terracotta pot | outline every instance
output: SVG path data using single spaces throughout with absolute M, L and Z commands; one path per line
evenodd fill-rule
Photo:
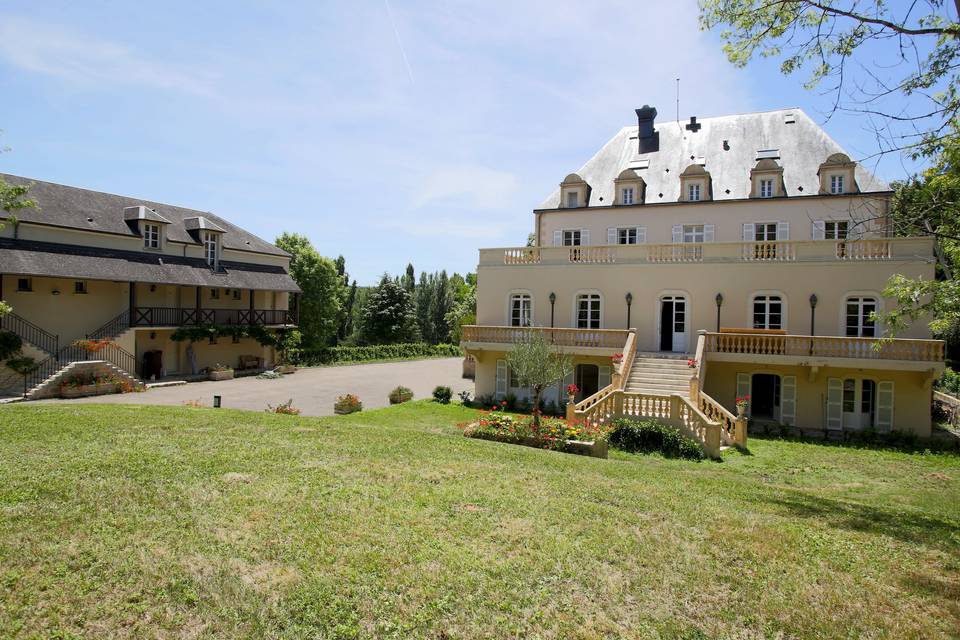
M 223 371 L 210 371 L 208 375 L 208 379 L 212 381 L 219 381 L 233 379 L 234 377 L 234 371 L 231 369 Z

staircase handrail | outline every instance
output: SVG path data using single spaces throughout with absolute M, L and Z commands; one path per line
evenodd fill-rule
M 95 352 L 71 344 L 62 348 L 58 354 L 60 362 L 64 364 L 75 362 L 95 360 L 106 360 L 134 376 L 138 376 L 136 357 L 122 348 L 115 344 L 110 344 Z
M 59 337 L 16 314 L 12 312 L 0 317 L 0 328 L 18 335 L 21 339 L 31 344 L 52 356 L 56 355 L 58 351 Z
M 130 328 L 130 311 L 128 308 L 92 332 L 87 335 L 87 338 L 98 340 L 106 338 L 115 338 L 125 331 Z

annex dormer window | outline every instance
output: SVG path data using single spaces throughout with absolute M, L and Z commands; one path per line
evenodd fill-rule
M 628 168 L 621 172 L 615 180 L 615 196 L 614 205 L 628 205 L 643 204 L 644 198 L 645 182 L 636 169 Z
M 751 171 L 751 198 L 773 198 L 785 195 L 783 184 L 783 169 L 771 154 L 779 155 L 778 150 L 758 151 L 758 162 Z
M 218 261 L 219 247 L 219 238 L 217 233 L 206 231 L 203 234 L 204 257 L 208 265 L 215 267 Z
M 825 162 L 821 164 L 818 173 L 820 180 L 820 194 L 840 195 L 859 192 L 854 175 L 856 164 L 849 157 L 842 153 L 837 153 L 829 156 Z
M 561 193 L 560 208 L 577 208 L 589 206 L 590 186 L 577 174 L 569 174 L 560 185 Z
M 691 202 L 698 202 L 712 199 L 711 193 L 711 177 L 702 164 L 695 163 L 687 167 L 680 175 L 681 187 L 680 201 Z
M 143 231 L 144 249 L 161 249 L 161 227 L 159 224 L 151 223 L 143 223 Z

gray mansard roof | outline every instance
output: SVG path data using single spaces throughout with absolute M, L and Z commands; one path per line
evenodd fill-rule
M 188 232 L 193 229 L 203 228 L 222 231 L 221 246 L 228 249 L 283 256 L 289 255 L 272 244 L 211 213 L 129 197 L 100 192 L 1 173 L 0 177 L 10 184 L 31 186 L 27 196 L 38 203 L 38 209 L 23 209 L 17 212 L 17 218 L 22 221 L 82 230 L 131 236 L 138 234 L 126 221 L 124 209 L 128 207 L 145 206 L 155 211 L 156 215 L 169 223 L 163 232 L 168 241 L 196 244 L 196 240 Z M 203 219 L 203 223 L 198 223 L 197 218 Z
M 678 202 L 680 194 L 680 174 L 702 157 L 705 169 L 711 174 L 713 200 L 733 200 L 751 197 L 750 171 L 757 165 L 759 150 L 779 150 L 778 162 L 782 167 L 787 196 L 817 195 L 819 188 L 818 168 L 832 154 L 846 152 L 823 129 L 799 108 L 707 118 L 697 123 L 702 126 L 696 131 L 687 130 L 688 121 L 657 121 L 654 126 L 659 134 L 659 151 L 639 154 L 638 124 L 624 127 L 576 172 L 592 187 L 588 206 L 611 206 L 614 200 L 614 180 L 627 168 L 648 166 L 635 170 L 646 183 L 646 203 Z M 889 191 L 888 186 L 857 163 L 855 177 L 860 193 Z M 557 209 L 560 205 L 559 186 L 537 209 Z

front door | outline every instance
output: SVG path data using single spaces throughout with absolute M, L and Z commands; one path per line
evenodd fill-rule
M 660 322 L 660 351 L 686 352 L 686 302 L 684 296 L 666 296 L 661 299 Z
M 576 384 L 579 389 L 578 401 L 591 396 L 599 391 L 599 367 L 596 365 L 582 364 L 576 366 Z
M 780 377 L 772 374 L 753 374 L 751 381 L 751 391 L 750 396 L 751 416 L 760 419 L 780 421 L 780 406 L 781 402 L 780 391 Z

